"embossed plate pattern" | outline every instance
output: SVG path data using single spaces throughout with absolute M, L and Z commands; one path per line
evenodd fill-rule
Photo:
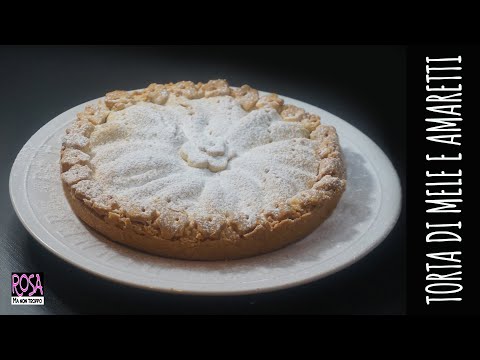
M 287 103 L 296 105 L 321 116 L 322 122 L 336 127 L 344 151 L 348 169 L 348 186 L 337 208 L 330 218 L 306 238 L 283 249 L 264 255 L 236 261 L 198 262 L 169 259 L 148 255 L 109 241 L 82 223 L 72 212 L 64 196 L 59 173 L 59 154 L 62 136 L 66 127 L 85 106 L 98 100 L 93 100 L 75 107 L 54 118 L 33 135 L 18 154 L 10 173 L 10 195 L 16 212 L 24 226 L 42 245 L 66 261 L 99 276 L 128 285 L 167 292 L 211 295 L 242 294 L 269 291 L 288 287 L 312 281 L 328 275 L 353 263 L 368 253 L 386 237 L 397 221 L 401 206 L 401 191 L 399 179 L 392 165 L 380 148 L 361 132 L 336 116 L 311 105 L 283 96 Z

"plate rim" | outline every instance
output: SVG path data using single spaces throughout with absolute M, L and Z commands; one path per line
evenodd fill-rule
M 363 247 L 361 252 L 338 265 L 331 267 L 326 271 L 281 283 L 244 289 L 207 290 L 193 289 L 188 290 L 157 286 L 140 283 L 135 283 L 130 279 L 124 279 L 111 272 L 116 269 L 109 269 L 109 272 L 103 271 L 99 265 L 106 266 L 102 264 L 96 263 L 84 256 L 68 248 L 67 252 L 62 252 L 54 248 L 31 228 L 18 207 L 20 201 L 16 201 L 13 185 L 14 170 L 18 167 L 19 156 L 25 147 L 42 129 L 72 110 L 96 101 L 105 97 L 96 98 L 74 106 L 59 114 L 43 125 L 27 140 L 18 153 L 10 169 L 9 182 L 9 195 L 14 210 L 19 220 L 28 232 L 42 247 L 76 268 L 103 279 L 126 286 L 138 288 L 151 291 L 187 295 L 214 296 L 231 296 L 253 294 L 271 292 L 298 286 L 313 282 L 329 276 L 350 266 L 369 254 L 386 239 L 397 223 L 402 211 L 403 191 L 399 176 L 390 159 L 380 147 L 369 137 L 357 128 L 341 118 L 317 106 L 290 97 L 278 95 L 287 102 L 294 103 L 299 103 L 308 108 L 323 112 L 334 118 L 347 128 L 359 134 L 362 141 L 370 144 L 373 148 L 375 153 L 380 154 L 384 163 L 390 168 L 389 174 L 395 185 L 398 200 L 395 204 L 390 222 L 383 229 L 379 235 L 365 247 Z M 371 164 L 378 176 L 376 165 L 372 160 Z M 69 257 L 69 251 L 78 256 L 75 258 Z M 89 267 L 85 262 L 91 262 L 95 266 Z M 85 258 L 83 264 L 77 257 Z M 262 94 L 268 94 L 268 92 L 258 91 Z M 370 227 L 365 233 L 371 232 Z

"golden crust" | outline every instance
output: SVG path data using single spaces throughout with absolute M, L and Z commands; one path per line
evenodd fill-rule
M 245 111 L 251 111 L 255 106 L 259 99 L 259 95 L 257 90 L 252 88 L 248 85 L 243 85 L 236 89 L 232 89 L 231 92 L 232 96 L 237 100 Z
M 117 90 L 112 92 L 107 93 L 104 101 L 107 108 L 114 111 L 121 110 L 133 104 L 133 98 L 131 94 L 127 91 L 121 91 Z
M 284 102 L 281 98 L 279 98 L 277 94 L 270 94 L 264 96 L 260 98 L 256 104 L 257 109 L 258 108 L 266 108 L 266 107 L 275 109 L 277 112 L 281 112 Z
M 152 84 L 143 90 L 133 92 L 114 91 L 107 94 L 105 100 L 86 108 L 67 131 L 62 144 L 61 159 L 61 169 L 65 192 L 74 212 L 86 223 L 113 240 L 147 252 L 169 257 L 197 260 L 233 259 L 265 253 L 280 248 L 305 236 L 326 219 L 336 206 L 346 186 L 344 165 L 341 150 L 335 128 L 320 124 L 320 118 L 292 105 L 286 105 L 275 93 L 259 98 L 258 91 L 247 85 L 237 88 L 230 88 L 225 80 L 212 80 L 205 84 L 187 81 L 164 85 Z M 236 218 L 240 214 L 232 214 L 228 218 L 217 215 L 194 216 L 162 207 L 157 209 L 135 208 L 123 209 L 117 201 L 114 194 L 107 194 L 92 177 L 92 170 L 89 166 L 89 138 L 95 126 L 105 122 L 110 112 L 115 112 L 142 101 L 163 105 L 171 95 L 191 99 L 218 96 L 233 96 L 247 112 L 257 108 L 268 107 L 276 110 L 285 121 L 300 123 L 317 144 L 316 153 L 319 165 L 317 178 L 310 188 L 300 192 L 284 203 L 279 203 L 275 212 L 264 213 L 258 222 L 248 225 Z
M 301 122 L 306 116 L 306 111 L 302 109 L 293 105 L 284 105 L 281 110 L 280 114 L 285 121 L 294 122 Z
M 167 233 L 164 229 L 159 233 L 149 233 L 148 227 L 134 226 L 130 220 L 119 226 L 115 220 L 105 219 L 99 216 L 81 201 L 71 194 L 68 187 L 64 184 L 66 195 L 71 207 L 77 216 L 87 224 L 108 238 L 117 242 L 149 253 L 167 257 L 190 260 L 218 260 L 235 259 L 253 256 L 271 252 L 303 238 L 310 233 L 324 221 L 331 214 L 340 198 L 344 188 L 337 188 L 323 204 L 295 218 L 289 218 L 279 221 L 272 221 L 263 225 L 259 225 L 252 231 L 244 235 L 240 236 L 227 225 L 230 236 L 203 241 L 190 237 L 185 232 Z
M 82 165 L 86 165 L 90 159 L 89 155 L 77 149 L 68 147 L 63 152 L 61 158 L 62 172 L 66 172 L 68 170 L 74 165 L 78 164 Z
M 153 83 L 148 86 L 145 90 L 146 100 L 144 101 L 148 101 L 159 105 L 162 105 L 166 103 L 169 97 L 169 92 L 165 86 L 164 85 L 160 85 Z
M 223 96 L 230 95 L 230 88 L 226 80 L 222 80 L 218 79 L 219 80 L 211 80 L 205 84 L 202 85 L 202 89 L 204 92 L 204 96 L 206 97 Z
M 169 90 L 177 96 L 182 96 L 188 99 L 196 99 L 200 98 L 204 96 L 203 84 L 201 83 L 195 84 L 191 81 L 183 81 L 176 83 L 167 85 L 167 89 Z

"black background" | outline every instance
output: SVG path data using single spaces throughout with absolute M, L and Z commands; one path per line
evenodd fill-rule
M 97 278 L 63 262 L 42 248 L 26 231 L 15 216 L 8 196 L 8 175 L 16 155 L 27 140 L 43 125 L 57 115 L 78 104 L 103 95 L 110 90 L 141 88 L 152 82 L 160 83 L 183 80 L 203 81 L 223 77 L 236 86 L 246 83 L 258 89 L 275 92 L 316 105 L 344 119 L 368 135 L 384 150 L 395 166 L 405 189 L 406 117 L 405 91 L 406 83 L 406 49 L 401 46 L 221 46 L 143 47 L 97 46 L 68 47 L 62 46 L 1 46 L 0 51 L 0 101 L 2 105 L 0 162 L 2 169 L 0 176 L 0 277 L 15 271 L 44 271 L 47 283 L 45 305 L 36 311 L 43 313 L 112 313 L 213 314 L 240 313 L 269 314 L 273 313 L 316 314 L 405 314 L 406 285 L 405 232 L 405 207 L 396 226 L 384 242 L 367 256 L 347 269 L 311 284 L 267 294 L 232 297 L 195 297 L 152 293 L 119 285 Z M 6 308 L 11 313 L 18 309 Z

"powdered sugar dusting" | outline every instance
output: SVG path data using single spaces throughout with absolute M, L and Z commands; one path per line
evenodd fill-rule
M 140 207 L 147 209 L 170 209 L 183 212 L 196 218 L 207 216 L 233 218 L 248 227 L 254 225 L 263 211 L 275 211 L 279 202 L 285 201 L 299 192 L 312 186 L 318 173 L 318 161 L 315 151 L 317 141 L 309 139 L 309 134 L 301 124 L 283 121 L 275 110 L 266 108 L 245 112 L 239 103 L 229 96 L 223 96 L 191 100 L 171 96 L 166 105 L 140 103 L 110 114 L 106 122 L 96 126 L 90 137 L 90 152 L 93 171 L 91 178 L 100 182 L 106 192 L 115 195 L 119 205 L 127 210 Z

